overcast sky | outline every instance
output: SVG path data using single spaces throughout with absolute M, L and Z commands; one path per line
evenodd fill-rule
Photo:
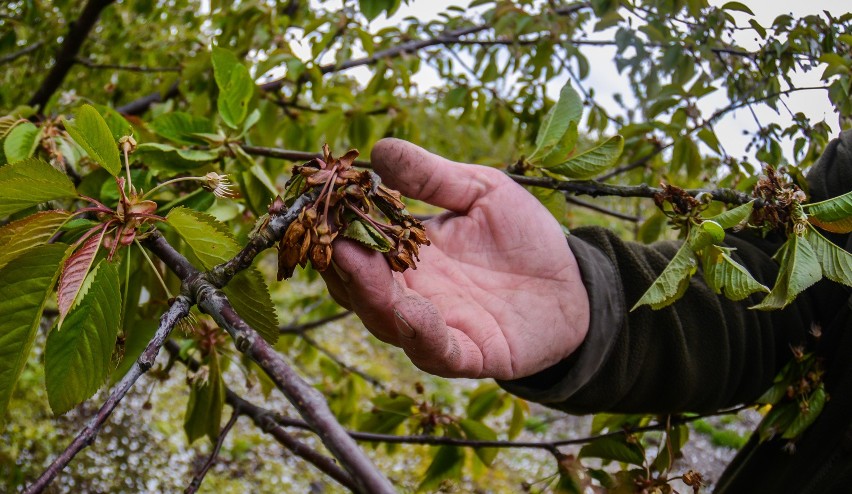
M 583 81 L 584 87 L 594 87 L 597 101 L 608 109 L 616 110 L 617 106 L 612 98 L 612 94 L 619 93 L 625 96 L 630 94 L 626 78 L 618 73 L 612 60 L 615 48 L 607 47 L 583 47 L 592 64 L 589 78 Z M 763 26 L 769 25 L 776 16 L 786 13 L 798 17 L 810 14 L 818 14 L 826 10 L 837 16 L 849 10 L 849 0 L 815 0 L 804 2 L 800 0 L 741 0 L 755 12 L 756 20 Z M 743 157 L 749 139 L 742 134 L 744 130 L 753 131 L 758 127 L 755 118 L 747 108 L 728 115 L 716 123 L 715 128 L 728 153 L 736 157 Z M 833 112 L 825 91 L 803 91 L 783 97 L 792 113 L 803 112 L 813 123 L 825 119 L 835 133 L 839 131 L 837 115 Z M 468 7 L 470 0 L 411 0 L 408 5 L 402 5 L 397 13 L 390 19 L 381 16 L 372 23 L 371 27 L 375 30 L 398 23 L 404 17 L 413 16 L 423 21 L 434 19 L 450 6 Z M 777 121 L 782 127 L 791 124 L 790 114 L 782 108 L 782 113 L 777 113 L 767 105 L 753 105 L 758 121 L 764 124 Z M 433 87 L 441 83 L 435 72 L 424 64 L 419 75 L 413 78 L 421 89 Z M 819 68 L 806 73 L 797 73 L 792 77 L 797 87 L 822 85 L 818 77 L 823 71 Z M 703 109 L 708 115 L 728 102 L 723 94 L 702 99 Z M 744 37 L 736 41 L 750 49 L 756 46 L 752 41 L 754 34 L 744 30 Z M 553 81 L 548 88 L 549 95 L 555 98 L 566 79 Z M 349 72 L 365 81 L 369 76 L 369 70 L 363 67 Z M 747 15 L 734 12 L 735 16 L 741 25 L 746 25 Z M 785 155 L 791 159 L 792 144 L 785 146 Z M 708 0 L 714 5 L 724 4 L 725 0 Z M 335 1 L 323 3 L 328 8 L 334 8 Z M 309 47 L 301 47 L 309 53 Z

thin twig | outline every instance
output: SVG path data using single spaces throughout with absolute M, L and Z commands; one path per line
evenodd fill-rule
M 603 214 L 634 223 L 641 221 L 641 218 L 609 209 L 574 197 L 566 196 L 566 201 L 569 203 L 595 211 Z
M 177 72 L 182 71 L 181 67 L 152 67 L 132 65 L 108 64 L 100 64 L 84 57 L 79 56 L 75 58 L 75 62 L 87 68 L 97 70 L 114 70 L 135 72 L 144 73 Z
M 309 446 L 296 439 L 275 421 L 274 413 L 254 405 L 241 397 L 226 386 L 226 402 L 236 411 L 251 418 L 254 424 L 264 432 L 269 434 L 292 453 L 310 463 L 327 475 L 352 491 L 358 490 L 350 475 L 342 469 L 333 459 L 318 452 Z M 181 355 L 179 344 L 169 340 L 164 347 L 175 360 L 181 362 L 193 371 L 197 371 L 200 365 L 198 361 L 190 357 Z
M 160 324 L 154 336 L 133 366 L 121 380 L 112 390 L 109 397 L 96 414 L 65 450 L 59 454 L 37 480 L 23 491 L 27 494 L 41 493 L 81 450 L 92 444 L 100 430 L 118 404 L 138 379 L 153 366 L 160 349 L 177 323 L 188 314 L 191 304 L 189 299 L 184 296 L 179 296 L 160 320 Z
M 256 156 L 261 156 L 292 161 L 309 161 L 316 158 L 323 158 L 323 154 L 303 151 L 297 151 L 267 147 L 244 145 L 239 146 L 248 154 Z M 356 160 L 352 165 L 367 168 L 372 167 L 368 161 Z
M 370 433 L 350 430 L 349 434 L 357 441 L 374 443 L 395 444 L 449 445 L 453 446 L 479 448 L 542 449 L 551 451 L 555 448 L 569 445 L 586 444 L 601 438 L 664 430 L 668 427 L 669 420 L 671 425 L 679 425 L 714 416 L 736 414 L 754 405 L 743 405 L 737 407 L 706 414 L 673 416 L 649 425 L 637 427 L 631 427 L 599 434 L 568 439 L 536 441 L 488 440 L 463 439 L 445 436 L 413 435 L 401 435 Z M 310 430 L 306 423 L 298 419 L 283 416 L 270 412 L 280 425 L 306 430 Z
M 343 362 L 338 356 L 317 342 L 307 334 L 303 332 L 300 335 L 304 341 L 325 355 L 341 368 L 360 377 L 371 384 L 375 388 L 382 390 L 387 388 L 383 382 L 377 378 L 356 367 Z
M 347 310 L 335 314 L 299 324 L 291 324 L 279 327 L 280 334 L 301 334 L 305 332 L 322 326 L 326 324 L 349 316 L 354 313 L 351 311 Z
M 0 57 L 0 65 L 6 64 L 11 62 L 36 50 L 44 44 L 41 40 L 30 45 L 25 47 L 18 51 L 10 53 Z
M 199 488 L 204 478 L 209 470 L 215 462 L 220 452 L 226 438 L 235 424 L 241 413 L 235 408 L 229 420 L 220 432 L 219 437 L 202 469 L 194 476 L 188 487 L 184 490 L 184 494 L 194 494 Z
M 27 104 L 42 109 L 54 93 L 58 90 L 68 73 L 75 63 L 76 57 L 92 28 L 98 20 L 103 9 L 112 4 L 114 0 L 89 0 L 78 18 L 73 22 L 69 23 L 70 29 L 64 37 L 61 47 L 56 55 L 54 64 L 41 84 Z

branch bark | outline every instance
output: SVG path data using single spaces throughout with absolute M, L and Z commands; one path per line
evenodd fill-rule
M 41 493 L 81 450 L 92 444 L 100 430 L 118 404 L 138 379 L 153 366 L 160 349 L 168 338 L 176 324 L 189 313 L 191 302 L 186 296 L 179 296 L 160 320 L 160 324 L 153 338 L 149 343 L 134 365 L 116 386 L 112 390 L 108 399 L 101 407 L 97 413 L 73 441 L 50 465 L 35 482 L 26 488 L 25 493 L 30 494 Z
M 40 86 L 27 104 L 40 108 L 43 112 L 44 106 L 61 85 L 68 73 L 75 63 L 75 59 L 93 26 L 97 21 L 103 9 L 112 4 L 114 0 L 89 0 L 78 18 L 72 23 L 55 58 L 54 64 Z

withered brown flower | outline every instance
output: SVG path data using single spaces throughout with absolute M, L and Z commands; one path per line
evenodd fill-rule
M 305 266 L 309 260 L 313 268 L 321 272 L 330 267 L 334 240 L 340 233 L 384 254 L 393 270 L 398 271 L 416 267 L 415 260 L 419 261 L 419 245 L 429 245 L 423 225 L 408 213 L 399 193 L 380 184 L 376 175 L 366 170 L 359 170 L 352 167 L 359 154 L 357 150 L 350 150 L 338 159 L 332 155 L 327 145 L 323 145 L 323 158 L 316 158 L 293 168 L 293 174 L 287 185 L 288 192 L 284 202 L 310 190 L 319 191 L 315 199 L 302 210 L 297 218 L 287 229 L 279 244 L 278 280 L 292 276 L 296 265 Z M 276 215 L 283 208 L 276 208 Z

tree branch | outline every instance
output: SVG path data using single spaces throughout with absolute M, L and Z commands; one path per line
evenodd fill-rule
M 67 464 L 83 449 L 93 443 L 101 428 L 116 407 L 140 376 L 146 372 L 153 366 L 160 349 L 177 323 L 188 315 L 191 303 L 187 297 L 181 295 L 175 299 L 168 311 L 162 316 L 159 326 L 153 338 L 130 370 L 112 390 L 109 397 L 101 407 L 98 412 L 65 450 L 59 454 L 37 480 L 23 491 L 27 494 L 41 493 Z
M 376 378 L 358 368 L 345 363 L 335 354 L 317 342 L 307 334 L 303 332 L 300 335 L 303 340 L 325 355 L 337 365 L 346 371 L 356 375 L 373 385 L 373 387 L 382 390 L 386 390 L 386 385 Z
M 301 334 L 309 330 L 322 326 L 326 324 L 349 316 L 354 313 L 351 311 L 347 310 L 334 314 L 304 323 L 298 324 L 292 324 L 279 327 L 280 333 L 283 334 Z
M 89 69 L 102 70 L 115 70 L 136 72 L 145 73 L 174 72 L 180 72 L 182 67 L 151 67 L 131 65 L 105 64 L 100 64 L 84 57 L 79 56 L 75 58 L 75 62 Z
M 317 158 L 323 158 L 322 154 L 302 151 L 298 151 L 267 147 L 245 145 L 241 144 L 240 147 L 248 154 L 256 156 L 260 156 L 293 161 L 308 161 Z M 368 161 L 356 160 L 352 165 L 367 168 L 372 167 Z
M 10 53 L 1 57 L 0 58 L 0 65 L 6 64 L 11 62 L 36 50 L 44 44 L 41 40 L 30 45 L 25 47 L 18 51 Z
M 207 473 L 214 463 L 219 454 L 225 439 L 235 424 L 241 413 L 235 408 L 230 418 L 222 429 L 215 445 L 203 467 L 193 478 L 188 487 L 184 490 L 184 494 L 192 494 L 196 493 Z
M 146 111 L 152 104 L 161 102 L 173 98 L 179 94 L 179 82 L 174 82 L 165 93 L 155 92 L 126 104 L 116 108 L 116 111 L 122 114 L 131 115 L 140 115 Z
M 241 415 L 245 415 L 251 418 L 254 424 L 264 432 L 269 434 L 278 442 L 293 453 L 316 467 L 321 471 L 352 491 L 358 490 L 348 473 L 341 469 L 333 459 L 321 454 L 288 434 L 274 419 L 275 414 L 252 404 L 226 386 L 226 403 Z M 190 357 L 181 356 L 179 344 L 169 340 L 164 347 L 174 359 L 184 364 L 192 371 L 197 371 L 200 366 L 198 361 Z
M 566 201 L 572 204 L 592 210 L 597 212 L 623 220 L 635 223 L 641 222 L 641 218 L 616 211 L 608 209 L 599 205 L 578 199 L 574 197 L 566 196 Z
M 89 0 L 80 15 L 70 26 L 69 31 L 65 36 L 61 47 L 56 55 L 54 64 L 38 89 L 29 101 L 28 105 L 37 107 L 43 110 L 44 106 L 61 85 L 64 79 L 74 64 L 77 55 L 92 28 L 97 21 L 103 9 L 111 4 L 114 0 Z
M 315 194 L 307 193 L 298 198 L 287 211 L 270 215 L 270 219 L 266 226 L 253 236 L 242 250 L 232 259 L 215 267 L 207 273 L 185 276 L 181 276 L 189 262 L 159 235 L 153 235 L 145 245 L 183 279 L 183 291 L 196 301 L 200 309 L 211 316 L 217 324 L 231 335 L 237 349 L 258 364 L 294 406 L 331 452 L 351 474 L 360 492 L 369 493 L 393 493 L 394 489 L 387 479 L 381 474 L 337 421 L 321 394 L 301 378 L 267 342 L 236 313 L 226 296 L 218 289 L 226 284 L 235 274 L 251 265 L 255 257 L 263 250 L 272 246 L 297 216 L 302 207 L 312 200 Z

